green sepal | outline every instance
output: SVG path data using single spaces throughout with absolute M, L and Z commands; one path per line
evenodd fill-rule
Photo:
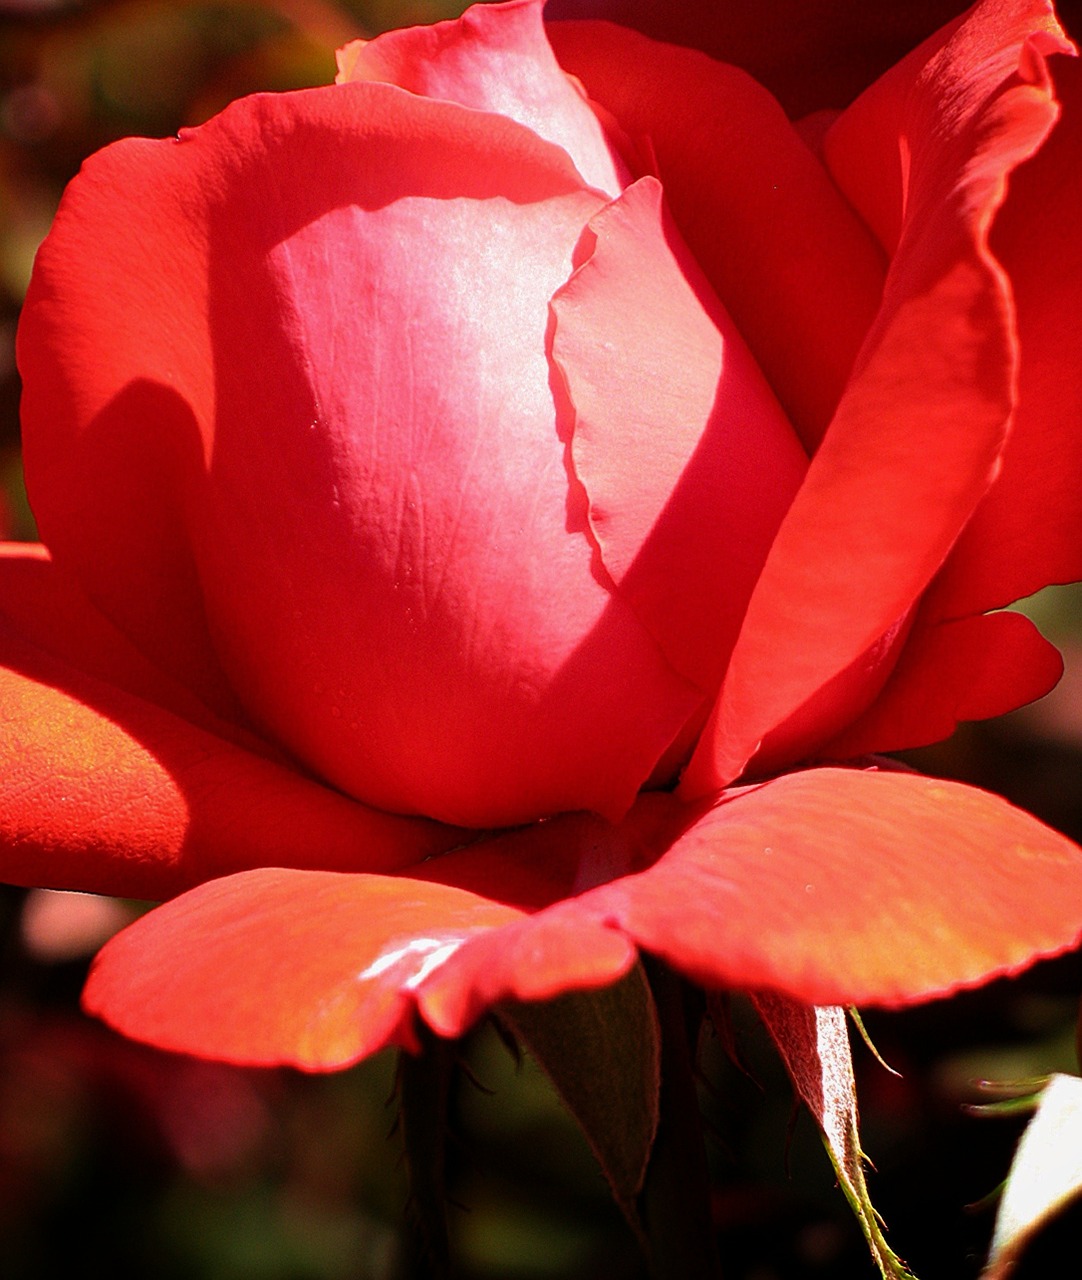
M 565 994 L 543 1003 L 504 1003 L 496 1013 L 544 1070 L 566 1107 L 580 1126 L 609 1183 L 615 1200 L 635 1231 L 639 1230 L 635 1200 L 642 1188 L 658 1122 L 660 1079 L 660 1051 L 658 1018 L 642 966 L 637 962 L 625 977 L 613 985 L 593 990 Z
M 757 993 L 751 998 L 785 1064 L 797 1094 L 808 1108 L 819 1127 L 841 1189 L 856 1216 L 874 1260 L 885 1280 L 914 1280 L 911 1273 L 886 1242 L 881 1221 L 871 1202 L 864 1175 L 864 1157 L 859 1140 L 857 1104 L 845 1010 L 839 1007 L 814 1007 L 771 993 Z

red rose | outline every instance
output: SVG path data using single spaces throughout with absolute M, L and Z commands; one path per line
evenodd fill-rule
M 458 1034 L 490 1003 L 612 982 L 644 947 L 704 984 L 776 989 L 815 1004 L 912 1000 L 1012 970 L 1079 937 L 1082 857 L 1073 845 L 989 795 L 888 769 L 822 766 L 944 737 L 959 719 L 998 714 L 1046 692 L 1060 660 L 1020 614 L 991 612 L 1049 582 L 1082 577 L 1080 368 L 1069 347 L 1079 279 L 1074 68 L 1055 18 L 1036 0 L 989 0 L 920 46 L 839 116 L 791 123 L 772 96 L 741 70 L 608 24 L 542 24 L 540 0 L 517 0 L 343 50 L 338 86 L 244 100 L 174 141 L 127 140 L 94 157 L 71 187 L 37 264 L 19 337 L 28 482 L 47 551 L 8 546 L 2 572 L 0 870 L 8 880 L 175 899 L 108 945 L 88 987 L 88 1004 L 127 1031 L 166 1046 L 245 1060 L 337 1066 L 389 1043 L 413 1043 L 415 1008 L 439 1034 Z

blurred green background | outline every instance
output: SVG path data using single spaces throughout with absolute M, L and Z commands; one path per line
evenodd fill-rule
M 57 1275 L 208 1280 L 391 1280 L 424 1275 L 410 1231 L 402 1156 L 394 1128 L 394 1063 L 389 1054 L 350 1072 L 317 1078 L 286 1071 L 243 1071 L 167 1055 L 122 1040 L 78 1014 L 78 994 L 93 947 L 128 917 L 128 907 L 85 898 L 4 890 L 0 900 L 0 1278 L 27 1280 Z M 333 77 L 333 48 L 351 38 L 456 13 L 454 0 L 289 0 L 260 4 L 0 0 L 0 525 L 14 538 L 34 537 L 19 472 L 15 326 L 34 255 L 64 186 L 86 154 L 125 134 L 167 135 L 206 118 L 241 93 L 325 83 Z M 906 1013 L 865 1018 L 878 1047 L 903 1076 L 894 1078 L 856 1047 L 866 1149 L 877 1165 L 871 1189 L 898 1249 L 924 1280 L 976 1277 L 992 1224 L 992 1209 L 967 1210 L 1003 1178 L 1022 1122 L 971 1118 L 963 1112 L 979 1078 L 1012 1079 L 1077 1068 L 1074 1031 L 1082 969 L 1070 958 L 1040 967 L 1027 978 Z M 462 1047 L 464 1065 L 454 1096 L 450 1176 L 455 1247 L 465 1279 L 618 1280 L 642 1275 L 640 1262 L 586 1147 L 535 1065 L 514 1060 L 488 1025 Z M 715 1211 L 730 1280 L 842 1280 L 873 1275 L 857 1226 L 848 1214 L 810 1121 L 802 1117 L 789 1136 L 791 1096 L 783 1073 L 749 1016 L 737 1006 L 749 1075 L 733 1067 L 714 1040 L 703 1041 L 703 1103 L 716 1182 Z M 913 757 L 921 766 L 995 789 L 1082 839 L 1082 646 L 1077 593 L 1051 590 L 1029 606 L 1069 658 L 1067 679 L 1045 702 L 993 724 L 966 727 L 948 744 Z M 1018 1274 L 1043 1275 L 1037 1256 Z

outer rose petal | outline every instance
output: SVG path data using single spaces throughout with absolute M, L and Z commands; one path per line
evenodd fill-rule
M 1037 148 L 1056 115 L 1041 51 L 1059 48 L 1043 5 L 992 1 L 974 10 L 964 23 L 925 46 L 839 118 L 827 140 L 827 157 L 869 193 L 868 217 L 888 246 L 899 235 L 882 307 L 834 421 L 776 540 L 752 601 L 717 707 L 683 783 L 688 796 L 706 793 L 738 775 L 761 746 L 753 767 L 768 772 L 819 749 L 858 715 L 882 686 L 908 615 L 995 478 L 1009 427 L 1014 385 L 1015 346 L 1008 284 L 988 248 L 987 233 L 1011 170 Z M 861 127 L 866 113 L 877 121 L 885 113 L 893 122 L 869 133 Z
M 594 573 L 584 513 L 570 497 L 545 345 L 550 296 L 572 271 L 572 250 L 601 197 L 584 187 L 565 153 L 510 120 L 364 83 L 242 101 L 180 142 L 126 141 L 92 159 L 72 187 L 39 259 L 20 335 L 28 479 L 44 538 L 97 604 L 155 660 L 223 711 L 221 667 L 253 720 L 321 776 L 366 803 L 474 826 L 503 825 L 577 807 L 622 813 L 702 696 L 673 671 L 633 614 Z M 146 316 L 169 317 L 152 336 L 145 333 Z
M 606 841 L 599 832 L 567 840 L 581 850 L 575 883 L 563 872 L 568 898 L 514 928 L 539 930 L 530 982 L 545 974 L 543 936 L 561 931 L 593 940 L 598 929 L 615 929 L 704 985 L 743 989 L 770 988 L 811 1004 L 903 1004 L 929 998 L 1023 968 L 1038 956 L 1066 951 L 1078 942 L 1082 849 L 1029 815 L 978 789 L 904 772 L 824 768 L 795 773 L 726 794 L 708 809 L 666 805 L 667 797 L 650 795 Z M 486 949 L 485 981 L 489 990 L 517 979 L 497 974 L 499 943 L 481 936 L 465 945 L 422 989 L 421 1003 L 457 1000 L 468 1011 L 468 998 L 455 986 L 457 966 L 472 966 L 472 950 Z M 495 883 L 483 846 L 431 862 L 431 873 L 476 890 Z M 505 862 L 513 855 L 513 836 L 496 843 Z M 451 1025 L 445 1014 L 434 1025 L 444 1030 Z
M 355 41 L 338 53 L 339 83 L 362 80 L 384 81 L 425 97 L 443 99 L 517 120 L 547 140 L 563 147 L 572 157 L 584 181 L 615 197 L 627 177 L 624 164 L 610 147 L 596 116 L 557 64 L 544 33 L 541 14 L 544 0 L 512 0 L 504 4 L 475 4 L 459 20 L 390 31 L 372 41 Z
M 6 882 L 72 888 L 143 898 L 167 897 L 207 878 L 263 864 L 392 870 L 458 842 L 461 833 L 420 820 L 391 816 L 354 803 L 271 758 L 271 748 L 233 726 L 220 724 L 191 695 L 156 670 L 90 606 L 69 578 L 35 551 L 13 546 L 0 561 L 0 737 L 0 875 Z
M 88 601 L 75 580 L 51 560 L 47 549 L 40 544 L 0 543 L 0 622 L 6 633 L 98 680 L 163 708 L 262 754 L 275 755 L 274 749 L 236 722 L 219 719 L 192 691 L 158 669 Z
M 818 769 L 788 775 L 742 793 L 708 812 L 640 882 L 612 885 L 611 896 L 626 903 L 621 907 L 597 890 L 598 904 L 641 944 L 705 984 L 778 989 L 809 1004 L 903 1004 L 941 995 L 1022 969 L 1036 958 L 1070 949 L 1079 941 L 1078 905 L 1082 886 L 1082 852 L 1073 843 L 998 797 L 964 786 L 906 773 Z
M 258 871 L 206 885 L 145 917 L 105 946 L 90 977 L 86 1005 L 126 1033 L 171 1048 L 247 1062 L 291 1062 L 310 1067 L 336 1067 L 390 1043 L 410 1043 L 409 1012 L 413 1005 L 440 1035 L 459 1035 L 488 1007 L 503 999 L 543 999 L 562 991 L 606 984 L 626 971 L 640 945 L 705 985 L 775 989 L 809 1004 L 903 1003 L 955 990 L 1072 946 L 1077 942 L 1082 850 L 1003 801 L 973 789 L 904 773 L 819 769 L 734 792 L 709 809 L 689 809 L 662 795 L 646 796 L 620 828 L 573 814 L 427 862 L 427 880 Z
M 1082 575 L 1082 469 L 1077 422 L 1082 403 L 1071 316 L 1082 269 L 1072 233 L 1074 202 L 1067 186 L 1075 176 L 1078 131 L 1071 106 L 1036 156 L 1011 176 L 1007 201 L 993 225 L 992 248 L 1002 260 L 1001 243 L 1016 245 L 1026 256 L 1018 265 L 1007 261 L 1018 319 L 1021 355 L 1020 397 L 1000 471 L 927 594 L 906 641 L 902 661 L 869 711 L 821 751 L 827 757 L 917 746 L 947 736 L 959 720 L 1002 714 L 1048 691 L 1062 667 L 1026 621 L 997 614 L 983 619 L 964 615 L 1002 606 L 1049 583 Z M 843 186 L 891 244 L 897 238 L 896 205 L 887 195 L 900 184 L 887 143 L 900 129 L 910 77 L 904 65 L 883 78 L 828 137 L 826 150 Z M 1078 63 L 1057 58 L 1050 65 L 1068 85 L 1077 82 Z M 1043 13 L 1049 49 L 1063 48 L 1045 6 L 1037 6 L 1038 27 Z M 1041 85 L 1046 70 L 1037 62 L 1027 73 Z M 919 67 L 927 56 L 918 51 L 907 61 Z M 1040 242 L 1041 253 L 1029 253 L 1021 247 Z M 874 155 L 887 165 L 882 171 L 869 161 Z
M 1052 689 L 1064 671 L 1059 651 L 1044 639 L 1028 619 L 1017 613 L 1003 612 L 927 626 L 921 618 L 907 639 L 901 657 L 882 692 L 867 711 L 819 753 L 825 759 L 847 759 L 878 752 L 901 750 L 929 744 L 947 738 L 961 721 L 993 718 L 1043 696 Z
M 1078 212 L 1082 205 L 1082 61 L 1055 58 L 1051 68 L 1064 113 L 1041 151 L 1012 176 L 1007 201 L 993 228 L 991 246 L 1012 281 L 1021 356 L 1017 408 L 1001 474 L 962 535 L 933 589 L 931 607 L 945 617 L 1002 606 L 1049 583 L 1082 579 L 1082 347 L 1078 327 L 1079 298 L 1082 294 L 1082 238 L 1078 233 Z
M 252 1064 L 287 1063 L 310 1070 L 345 1066 L 389 1044 L 416 1047 L 413 1015 L 415 987 L 473 933 L 515 921 L 519 912 L 455 888 L 384 877 L 260 869 L 208 884 L 156 910 L 113 939 L 96 959 L 84 995 L 84 1006 L 121 1030 L 163 1048 Z

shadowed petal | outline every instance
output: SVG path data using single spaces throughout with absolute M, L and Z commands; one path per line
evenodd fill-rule
M 1082 238 L 1078 233 L 1078 211 L 1082 204 L 1082 61 L 1056 58 L 1051 65 L 1063 114 L 1042 150 L 1012 176 L 1006 203 L 992 230 L 991 246 L 1011 278 L 1021 356 L 1017 408 L 1000 476 L 960 538 L 931 593 L 930 606 L 944 618 L 1001 606 L 1051 583 L 1082 579 L 1082 357 L 1078 329 L 1078 301 L 1082 287 Z
M 834 411 L 860 345 L 874 317 L 883 286 L 883 259 L 878 246 L 769 93 L 738 68 L 717 63 L 693 51 L 655 43 L 631 31 L 590 23 L 557 23 L 550 26 L 550 39 L 563 66 L 581 78 L 589 94 L 609 110 L 632 138 L 647 138 L 677 226 L 689 248 L 734 321 L 810 453 L 816 447 Z
M 907 0 L 903 3 L 870 4 L 865 0 L 758 0 L 754 3 L 722 3 L 712 0 L 549 0 L 545 16 L 550 19 L 603 19 L 629 26 L 660 40 L 699 49 L 720 60 L 746 68 L 782 102 L 791 118 L 819 109 L 844 107 L 876 78 L 933 31 L 955 17 L 966 7 L 963 0 Z
M 461 833 L 422 820 L 393 816 L 355 803 L 295 770 L 268 745 L 233 724 L 219 722 L 190 692 L 157 670 L 88 603 L 72 580 L 35 549 L 8 547 L 0 558 L 0 872 L 6 882 L 82 889 L 131 897 L 163 898 L 205 879 L 262 864 L 391 870 L 457 843 Z
M 821 751 L 825 759 L 844 759 L 926 745 L 948 738 L 960 722 L 990 718 L 1009 712 L 1048 693 L 1062 675 L 1063 663 L 1058 650 L 1043 638 L 1030 621 L 1018 613 L 1002 612 L 928 626 L 918 620 L 884 689 L 866 713 Z

